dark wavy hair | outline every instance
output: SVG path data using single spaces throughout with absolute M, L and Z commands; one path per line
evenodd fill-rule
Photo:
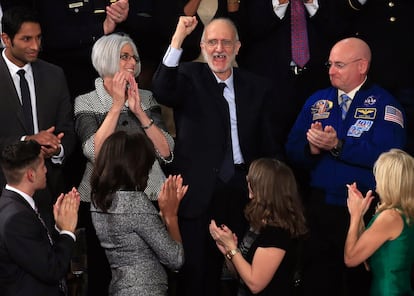
M 299 237 L 303 235 L 307 232 L 303 207 L 299 195 L 296 181 L 292 170 L 284 163 L 275 159 L 265 158 L 254 160 L 250 166 L 247 178 L 250 192 L 253 197 L 245 209 L 245 215 L 250 224 L 255 230 L 259 230 L 267 225 L 279 227 L 288 231 L 292 237 Z
M 91 198 L 93 205 L 105 212 L 109 209 L 112 203 L 113 193 L 119 190 L 140 191 L 144 191 L 147 185 L 148 177 L 149 172 L 155 160 L 155 152 L 153 144 L 145 135 L 138 133 L 128 133 L 124 131 L 117 131 L 111 135 L 105 140 L 97 157 L 91 177 L 91 190 L 92 188 Z

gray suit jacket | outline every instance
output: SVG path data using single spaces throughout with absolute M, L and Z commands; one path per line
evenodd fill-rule
M 162 296 L 166 295 L 168 286 L 167 275 L 162 265 L 163 264 L 172 269 L 180 268 L 184 259 L 184 253 L 182 244 L 175 241 L 170 237 L 157 211 L 144 192 L 119 191 L 114 194 L 112 204 L 107 213 L 105 213 L 91 205 L 92 221 L 101 244 L 105 251 L 112 270 L 112 279 L 109 291 L 109 295 L 141 295 Z

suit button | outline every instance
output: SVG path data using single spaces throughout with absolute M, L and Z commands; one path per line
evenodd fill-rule
M 395 22 L 397 18 L 395 17 L 390 17 L 389 21 L 390 19 L 390 22 Z
M 390 7 L 394 7 L 395 5 L 395 3 L 391 1 L 388 3 L 389 8 Z

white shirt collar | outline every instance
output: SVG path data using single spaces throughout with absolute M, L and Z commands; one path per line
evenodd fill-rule
M 350 92 L 346 93 L 342 90 L 338 89 L 338 98 L 342 98 L 341 97 L 342 94 L 346 94 L 351 100 L 352 101 L 357 91 L 359 91 L 359 90 L 366 81 L 367 79 L 367 77 L 365 77 L 364 81 L 362 83 L 352 90 Z M 340 101 L 343 99 L 339 99 Z
M 32 72 L 32 68 L 30 63 L 25 64 L 22 68 L 19 67 L 12 62 L 8 59 L 5 53 L 6 51 L 6 49 L 5 48 L 2 52 L 2 57 L 3 57 L 10 72 L 12 76 L 17 75 L 17 73 L 20 69 L 24 69 L 28 75 L 33 76 Z
M 15 192 L 22 196 L 30 205 L 35 212 L 37 212 L 37 208 L 36 206 L 33 198 L 27 194 L 7 184 L 6 183 L 5 189 Z

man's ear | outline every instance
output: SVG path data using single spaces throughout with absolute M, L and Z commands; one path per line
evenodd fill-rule
M 7 48 L 10 47 L 11 47 L 11 42 L 12 44 L 11 40 L 7 34 L 3 32 L 2 34 L 1 32 L 1 38 L 4 44 Z
M 32 168 L 28 168 L 25 173 L 27 180 L 31 181 L 29 182 L 34 182 L 35 176 L 35 172 Z
M 237 55 L 241 46 L 241 43 L 238 39 L 235 44 L 235 54 Z

